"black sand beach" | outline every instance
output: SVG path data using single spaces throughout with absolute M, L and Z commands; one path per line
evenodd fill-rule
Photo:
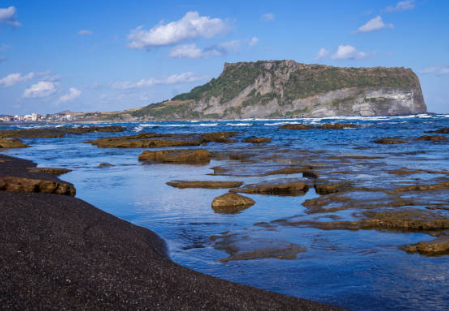
M 0 191 L 0 309 L 5 310 L 215 310 L 343 310 L 336 307 L 282 295 L 229 282 L 199 273 L 175 264 L 167 257 L 164 241 L 151 231 L 112 216 L 83 201 L 68 195 L 48 193 L 34 193 Z M 33 162 L 0 155 L 0 178 L 7 176 L 46 180 L 58 183 L 63 182 L 53 175 L 29 172 L 28 168 L 37 166 Z

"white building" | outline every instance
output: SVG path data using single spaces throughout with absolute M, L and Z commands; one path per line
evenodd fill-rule
M 38 120 L 40 116 L 40 115 L 36 113 L 32 113 L 31 117 L 31 121 L 38 121 Z

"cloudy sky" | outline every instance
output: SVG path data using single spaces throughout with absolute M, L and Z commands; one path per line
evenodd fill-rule
M 0 0 L 0 114 L 52 113 L 68 109 L 75 111 L 111 111 L 144 106 L 177 95 L 220 75 L 224 62 L 291 59 L 298 62 L 358 67 L 373 66 L 402 67 L 412 68 L 419 76 L 429 111 L 449 113 L 449 1 L 429 0 L 381 0 L 363 1 L 335 0 L 295 1 L 141 1 L 137 0 L 117 1 L 52 1 L 10 1 Z

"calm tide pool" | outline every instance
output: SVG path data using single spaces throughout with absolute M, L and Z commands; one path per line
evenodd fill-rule
M 120 123 L 128 129 L 122 133 L 93 133 L 56 138 L 23 139 L 31 148 L 6 150 L 2 153 L 32 160 L 40 166 L 63 167 L 74 170 L 60 178 L 75 184 L 78 197 L 111 214 L 154 231 L 166 240 L 172 258 L 175 262 L 201 272 L 239 283 L 357 310 L 446 310 L 449 303 L 449 255 L 430 257 L 403 252 L 401 246 L 434 239 L 428 232 L 415 230 L 391 230 L 371 228 L 335 228 L 328 230 L 316 227 L 316 222 L 355 221 L 370 212 L 401 210 L 411 208 L 447 217 L 449 190 L 442 189 L 419 193 L 413 191 L 397 193 L 391 190 L 404 186 L 449 182 L 449 170 L 449 141 L 434 142 L 409 140 L 403 144 L 389 145 L 377 144 L 372 141 L 385 137 L 412 139 L 425 135 L 426 131 L 449 127 L 449 119 L 447 115 L 428 116 L 325 119 L 258 120 L 136 123 Z M 257 203 L 237 214 L 220 214 L 213 211 L 211 203 L 215 197 L 226 193 L 228 189 L 176 189 L 165 184 L 172 180 L 241 181 L 248 184 L 285 179 L 314 183 L 300 174 L 268 176 L 267 172 L 291 166 L 311 166 L 321 179 L 335 183 L 346 183 L 361 189 L 343 194 L 318 195 L 312 187 L 305 195 L 289 196 L 245 194 Z M 201 147 L 214 153 L 213 161 L 206 165 L 143 164 L 136 159 L 144 149 L 99 148 L 84 141 L 110 136 L 121 136 L 147 132 L 166 133 L 201 133 L 238 130 L 237 142 L 232 144 L 211 143 Z M 226 250 L 261 250 L 298 244 L 303 249 L 294 259 L 262 258 L 247 260 L 219 261 L 230 257 Z M 286 122 L 318 125 L 332 122 L 357 124 L 358 128 L 339 130 L 285 130 L 278 127 Z M 242 143 L 241 139 L 251 136 L 270 137 L 272 142 L 261 145 Z M 330 198 L 324 206 L 327 210 L 302 203 Z M 227 169 L 228 174 L 210 175 L 217 166 Z M 228 159 L 229 153 L 245 155 L 245 161 Z M 115 166 L 98 168 L 103 161 Z M 229 248 L 219 249 L 219 241 L 223 241 Z M 18 128 L 12 125 L 0 128 Z M 26 124 L 21 128 L 34 127 Z M 390 190 L 382 192 L 378 188 Z

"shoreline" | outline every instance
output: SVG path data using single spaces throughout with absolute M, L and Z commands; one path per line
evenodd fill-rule
M 284 295 L 230 282 L 200 273 L 176 264 L 167 256 L 165 242 L 152 231 L 132 224 L 100 210 L 82 200 L 66 195 L 46 193 L 0 192 L 0 224 L 1 246 L 0 260 L 3 266 L 1 270 L 0 302 L 3 309 L 15 310 L 48 309 L 95 310 L 100 309 L 161 310 L 343 310 L 342 308 Z M 0 154 L 0 178 L 8 176 L 66 183 L 55 176 L 44 173 L 29 172 L 28 168 L 37 167 L 34 162 Z

